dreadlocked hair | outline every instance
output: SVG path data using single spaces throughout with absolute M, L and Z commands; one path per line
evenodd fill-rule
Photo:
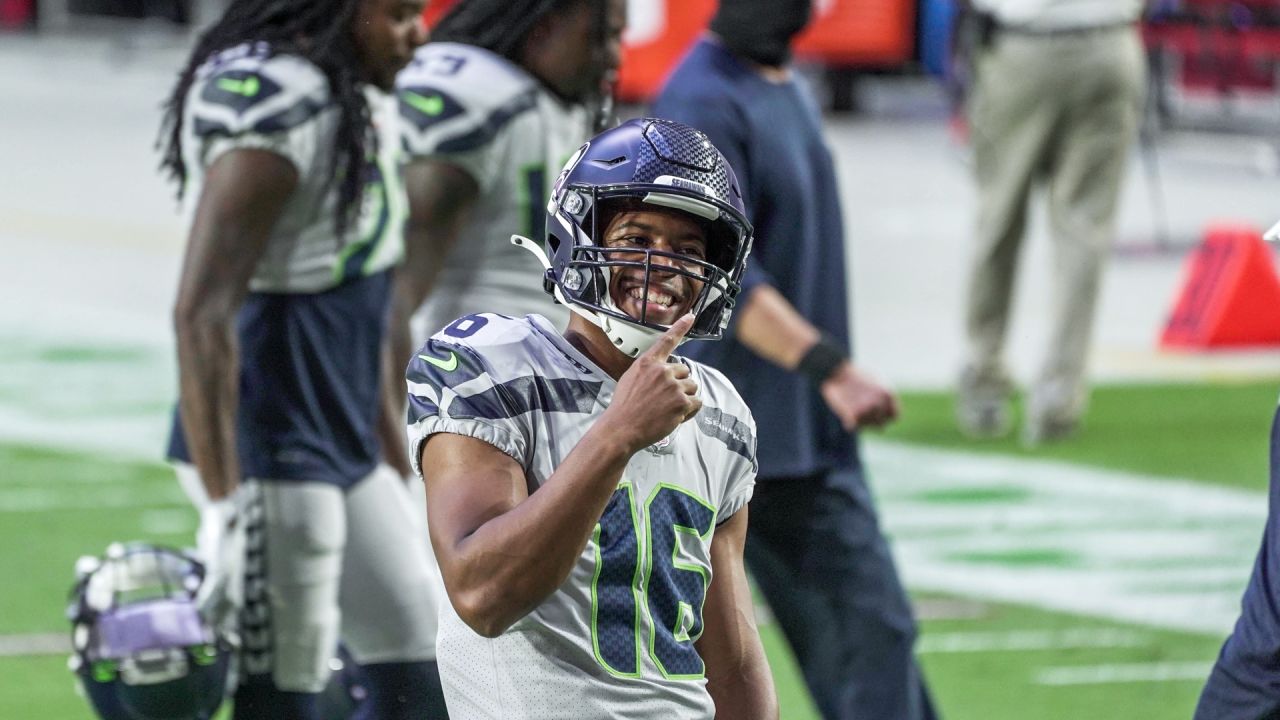
M 580 3 L 593 3 L 596 7 L 595 26 L 602 43 L 606 30 L 607 0 L 462 0 L 454 5 L 431 29 L 432 42 L 454 42 L 480 47 L 520 65 L 519 54 L 530 32 L 540 20 L 550 14 Z M 591 126 L 596 133 L 614 125 L 613 98 L 610 91 L 597 93 L 583 103 L 592 113 Z
M 177 184 L 179 198 L 184 193 L 188 172 L 182 153 L 182 125 L 187 96 L 201 66 L 217 53 L 246 43 L 270 55 L 285 52 L 305 58 L 319 68 L 328 81 L 331 100 L 338 108 L 339 116 L 329 168 L 331 178 L 339 182 L 335 229 L 341 236 L 349 225 L 351 214 L 362 195 L 365 159 L 376 140 L 369 131 L 370 112 L 363 94 L 352 25 L 360 0 L 233 0 L 220 19 L 200 37 L 166 103 L 158 144 L 163 147 L 161 166 Z
M 464 0 L 457 3 L 431 28 L 431 41 L 463 43 L 483 48 L 518 63 L 521 47 L 530 30 L 544 17 L 552 12 L 587 0 Z

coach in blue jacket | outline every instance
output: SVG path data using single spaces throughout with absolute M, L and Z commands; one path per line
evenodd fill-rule
M 897 417 L 896 397 L 851 363 L 843 228 L 833 163 L 822 137 L 819 111 L 809 90 L 788 67 L 790 41 L 809 20 L 810 0 L 723 0 L 707 34 L 680 63 L 654 106 L 653 115 L 679 120 L 704 131 L 736 170 L 757 233 L 734 323 L 723 342 L 687 345 L 688 354 L 723 371 L 745 398 L 757 420 L 759 472 L 746 551 L 747 562 L 794 651 L 823 717 L 916 720 L 936 716 L 912 652 L 916 626 L 878 523 L 859 457 L 856 428 L 882 426 Z

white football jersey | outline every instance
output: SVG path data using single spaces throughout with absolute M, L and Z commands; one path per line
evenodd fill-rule
M 298 171 L 299 182 L 274 229 L 249 285 L 252 292 L 307 293 L 324 291 L 359 277 L 383 271 L 398 263 L 403 254 L 403 224 L 408 213 L 399 172 L 400 145 L 394 99 L 368 86 L 366 96 L 378 137 L 378 153 L 365 168 L 366 180 L 363 201 L 353 212 L 347 232 L 340 239 L 335 232 L 334 215 L 339 183 L 331 176 L 339 109 L 331 100 L 328 81 L 319 68 L 299 56 L 271 53 L 264 44 L 246 44 L 218 53 L 200 68 L 185 101 L 183 149 L 188 175 L 186 215 L 191 223 L 208 168 L 224 153 L 239 148 L 264 149 L 286 158 Z
M 471 313 L 492 312 L 518 317 L 533 313 L 544 315 L 562 329 L 568 323 L 568 311 L 542 290 L 543 269 L 531 253 L 510 243 L 512 233 L 544 242 L 545 208 L 552 184 L 564 163 L 591 135 L 587 110 L 557 98 L 524 69 L 487 50 L 457 43 L 430 43 L 418 49 L 414 61 L 400 73 L 397 83 L 406 160 L 429 158 L 446 161 L 465 170 L 477 183 L 480 196 L 415 324 L 419 342 L 458 317 Z
M 499 637 L 487 640 L 464 623 L 449 604 L 442 605 L 436 654 L 451 716 L 511 720 L 566 718 L 711 718 L 715 712 L 695 643 L 702 633 L 702 608 L 712 571 L 710 549 L 716 526 L 746 505 L 751 495 L 756 471 L 754 422 L 742 398 L 718 371 L 681 358 L 690 367 L 703 403 L 701 411 L 665 439 L 633 455 L 611 500 L 564 585 Z M 416 465 L 422 443 L 434 433 L 453 433 L 481 439 L 508 454 L 524 469 L 530 493 L 537 492 L 609 405 L 617 383 L 563 338 L 547 319 L 535 315 L 520 319 L 480 313 L 459 319 L 430 339 L 408 368 L 410 442 Z

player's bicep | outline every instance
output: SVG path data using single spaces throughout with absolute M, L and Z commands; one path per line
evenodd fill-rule
M 458 567 L 460 545 L 479 528 L 489 521 L 508 512 L 529 496 L 523 469 L 511 456 L 489 443 L 472 437 L 443 432 L 431 435 L 422 445 L 420 460 L 426 487 L 430 535 L 436 555 L 447 582 L 462 569 Z
M 255 267 L 264 251 L 273 229 L 298 183 L 298 171 L 289 160 L 272 152 L 254 149 L 236 149 L 220 155 L 208 169 L 197 205 L 179 283 L 177 310 L 180 318 L 202 311 L 223 314 L 232 313 L 246 291 Z

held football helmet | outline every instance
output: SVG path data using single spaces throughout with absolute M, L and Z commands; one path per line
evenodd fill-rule
M 647 307 L 651 272 L 681 274 L 701 284 L 702 290 L 690 309 L 696 317 L 687 339 L 718 339 L 728 325 L 753 237 L 734 170 L 703 132 L 670 120 L 636 119 L 600 134 L 581 147 L 565 166 L 554 185 L 548 205 L 546 253 L 529 239 L 513 235 L 512 242 L 534 252 L 545 267 L 545 288 L 560 302 L 601 328 L 620 351 L 633 357 L 648 349 L 668 326 L 624 313 L 610 296 L 610 274 L 622 268 L 641 268 L 646 276 L 643 306 Z M 707 260 L 651 249 L 604 247 L 603 237 L 612 207 L 638 203 L 682 211 L 697 221 L 707 230 Z M 666 259 L 655 265 L 655 257 Z
M 101 558 L 83 557 L 76 565 L 77 578 L 67 613 L 72 623 L 73 655 L 68 663 L 78 677 L 92 707 L 103 720 L 209 720 L 217 710 L 229 688 L 232 646 L 199 614 L 195 598 L 205 574 L 203 564 L 176 550 L 139 543 L 125 545 L 113 544 Z

